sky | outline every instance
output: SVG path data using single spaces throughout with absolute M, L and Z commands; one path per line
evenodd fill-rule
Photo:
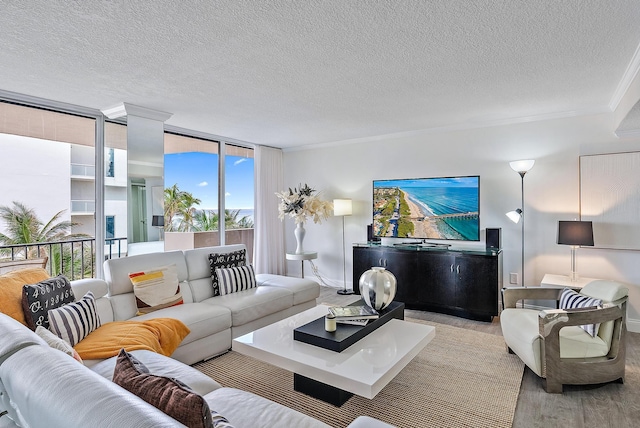
M 195 197 L 201 200 L 199 209 L 217 209 L 218 191 L 218 155 L 209 153 L 187 152 L 188 153 L 165 154 L 164 170 L 165 178 L 165 189 L 177 183 L 180 190 L 190 192 Z M 225 158 L 226 190 L 225 205 L 226 209 L 254 209 L 254 159 L 227 155 Z
M 475 176 L 471 176 L 467 177 L 451 177 L 435 178 L 413 179 L 385 180 L 374 180 L 374 187 L 392 187 L 399 186 L 403 188 L 412 187 L 478 187 L 479 177 Z

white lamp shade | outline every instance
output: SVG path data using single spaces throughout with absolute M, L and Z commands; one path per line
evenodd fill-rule
M 334 211 L 334 216 L 343 216 L 352 215 L 352 199 L 333 199 Z
M 511 211 L 506 213 L 506 216 L 512 221 L 517 224 L 521 220 L 522 216 L 522 210 L 520 209 L 516 209 L 518 210 Z
M 510 162 L 510 167 L 515 171 L 519 173 L 525 173 L 527 172 L 534 166 L 535 160 L 517 160 L 519 161 L 514 161 Z

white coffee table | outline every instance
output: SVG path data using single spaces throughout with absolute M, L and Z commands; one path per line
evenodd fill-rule
M 385 386 L 435 337 L 435 327 L 393 319 L 341 352 L 336 352 L 293 340 L 293 329 L 326 315 L 328 307 L 321 304 L 316 307 L 234 339 L 232 345 L 232 350 L 296 373 L 294 388 L 339 406 L 353 394 L 372 399 Z M 342 403 L 325 398 L 324 386 L 329 389 L 328 393 L 333 396 L 335 392 L 344 392 Z M 313 392 L 317 390 L 317 394 L 310 393 L 308 385 L 298 389 L 298 383 L 310 380 Z

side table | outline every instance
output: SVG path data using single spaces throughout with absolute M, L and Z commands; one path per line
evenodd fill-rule
M 549 286 L 566 287 L 576 289 L 580 289 L 590 282 L 597 280 L 598 279 L 592 278 L 580 277 L 575 281 L 570 280 L 569 276 L 565 275 L 549 274 L 545 274 L 541 282 L 541 286 Z
M 304 278 L 304 260 L 312 260 L 318 258 L 318 252 L 312 252 L 306 251 L 301 253 L 286 253 L 286 260 L 301 261 L 301 277 Z

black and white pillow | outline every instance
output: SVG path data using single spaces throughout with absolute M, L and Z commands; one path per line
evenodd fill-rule
M 22 306 L 27 325 L 34 331 L 39 326 L 49 329 L 48 311 L 76 301 L 69 279 L 62 275 L 54 277 L 43 280 L 36 284 L 28 285 L 23 285 L 22 298 Z
M 582 295 L 568 288 L 564 288 L 561 294 L 559 305 L 560 309 L 574 309 L 597 308 L 601 308 L 603 303 L 601 299 L 596 299 Z M 593 337 L 597 336 L 600 324 L 587 324 L 579 326 L 582 328 Z
M 99 317 L 97 313 L 94 294 L 90 290 L 80 300 L 49 311 L 48 314 L 50 324 L 49 329 L 59 337 L 74 346 L 96 329 L 101 325 Z
M 257 287 L 254 270 L 250 264 L 245 266 L 234 267 L 228 268 L 216 269 L 217 277 L 218 275 L 220 295 L 224 295 Z
M 214 296 L 220 295 L 219 281 L 217 276 L 216 269 L 242 266 L 246 266 L 246 249 L 225 253 L 213 253 L 208 256 L 211 273 L 212 285 L 214 293 Z

